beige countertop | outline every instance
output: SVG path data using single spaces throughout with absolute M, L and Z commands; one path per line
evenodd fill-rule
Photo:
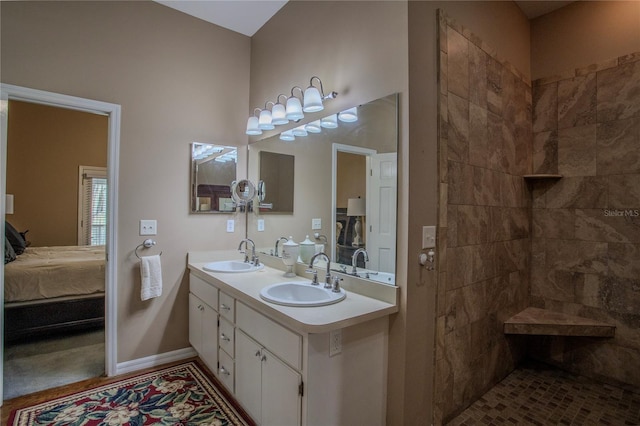
M 302 265 L 295 270 L 300 275 L 292 279 L 284 277 L 284 271 L 276 267 L 266 266 L 261 270 L 247 273 L 216 273 L 203 270 L 205 263 L 221 260 L 241 260 L 241 255 L 236 251 L 213 251 L 211 252 L 190 252 L 188 259 L 188 269 L 196 276 L 212 284 L 237 300 L 299 333 L 324 333 L 343 328 L 392 314 L 398 311 L 396 300 L 399 288 L 383 284 L 362 283 L 363 280 L 354 279 L 344 276 L 343 287 L 347 294 L 346 299 L 334 304 L 317 307 L 293 307 L 280 305 L 264 301 L 260 296 L 260 291 L 264 286 L 286 281 L 299 281 L 310 280 Z M 319 277 L 323 276 L 323 268 L 318 267 Z M 277 266 L 273 262 L 267 262 Z

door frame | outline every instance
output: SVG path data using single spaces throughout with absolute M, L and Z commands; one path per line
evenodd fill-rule
M 5 210 L 6 176 L 7 133 L 8 119 L 8 100 L 16 100 L 99 114 L 108 116 L 108 135 L 107 174 L 109 182 L 109 193 L 106 255 L 105 298 L 105 371 L 108 376 L 116 375 L 117 369 L 117 288 L 115 284 L 117 275 L 117 234 L 119 146 L 120 142 L 121 110 L 120 105 L 7 84 L 0 83 L 0 202 L 3 214 Z M 4 330 L 4 262 L 0 266 L 0 325 L 0 329 Z M 0 407 L 3 400 L 4 332 L 0 340 Z M 4 219 L 0 223 L 0 233 L 4 235 Z

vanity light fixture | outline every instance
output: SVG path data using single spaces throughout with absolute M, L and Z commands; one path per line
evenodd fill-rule
M 304 124 L 293 129 L 292 130 L 294 136 L 299 137 L 304 137 L 308 135 L 307 130 L 306 131 Z
M 260 113 L 259 118 L 259 122 L 258 127 L 262 130 L 272 130 L 276 127 L 272 122 L 272 114 L 268 107 L 268 103 L 274 104 L 270 101 L 265 102 L 265 107 Z
M 337 128 L 338 126 L 337 118 L 337 114 L 333 114 L 328 116 L 321 119 L 320 121 L 321 123 L 321 127 L 330 129 Z
M 304 95 L 304 101 L 303 112 L 316 112 L 324 110 L 323 100 L 328 99 L 333 99 L 337 96 L 337 92 L 332 92 L 327 95 L 324 94 L 323 86 L 322 82 L 319 77 L 313 76 L 310 80 L 310 86 L 305 90 Z M 320 85 L 320 89 L 314 86 L 313 85 L 313 80 L 316 78 Z
M 294 86 L 291 90 L 291 97 L 288 98 L 286 104 L 286 118 L 292 121 L 297 121 L 305 117 L 304 116 L 302 106 L 300 100 L 294 94 L 294 90 L 297 88 L 302 94 L 302 90 L 299 86 Z
M 261 135 L 262 131 L 259 127 L 259 118 L 255 116 L 255 112 L 256 110 L 260 111 L 260 109 L 255 107 L 254 111 L 254 115 L 250 116 L 247 122 L 246 133 L 248 135 L 254 136 L 257 135 Z
M 286 131 L 281 133 L 280 135 L 280 139 L 284 141 L 293 141 L 295 140 L 295 136 L 293 132 L 293 130 L 288 130 Z
M 320 120 L 315 120 L 305 125 L 305 130 L 310 133 L 320 133 L 321 131 L 321 125 Z
M 356 122 L 358 119 L 357 107 L 353 107 L 339 113 L 337 118 L 341 121 L 346 122 Z
M 272 124 L 277 125 L 281 125 L 288 124 L 289 120 L 286 116 L 286 110 L 285 106 L 280 101 L 280 97 L 283 96 L 287 99 L 286 95 L 280 93 L 277 98 L 277 102 L 272 108 Z

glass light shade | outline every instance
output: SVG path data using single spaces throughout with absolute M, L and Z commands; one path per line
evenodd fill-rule
M 273 106 L 272 111 L 272 124 L 277 125 L 281 125 L 286 124 L 290 121 L 286 116 L 286 110 L 283 104 L 278 103 Z
M 258 125 L 259 129 L 264 130 L 271 130 L 275 128 L 275 127 L 272 123 L 272 118 L 271 111 L 267 109 L 265 109 L 260 112 L 259 119 L 259 123 Z
M 332 114 L 332 115 L 325 117 L 321 119 L 321 126 L 325 128 L 329 128 L 333 129 L 338 127 L 337 118 L 337 114 Z
M 258 117 L 252 116 L 248 119 L 246 131 L 247 136 L 248 135 L 260 135 L 262 134 L 262 130 L 258 127 L 259 123 Z
M 293 121 L 299 120 L 305 117 L 304 116 L 302 106 L 299 99 L 293 96 L 288 98 L 286 104 L 286 118 Z
M 354 122 L 358 120 L 357 107 L 353 107 L 343 111 L 338 114 L 338 118 L 340 121 L 347 122 Z
M 310 133 L 320 133 L 321 131 L 321 125 L 320 120 L 316 120 L 314 121 L 306 124 L 305 126 L 305 130 Z
M 294 141 L 295 139 L 295 135 L 294 135 L 292 130 L 288 130 L 286 131 L 281 133 L 279 138 L 284 141 Z
M 305 129 L 304 124 L 293 129 L 292 130 L 294 136 L 299 137 L 303 137 L 308 135 L 307 131 Z
M 320 111 L 324 109 L 321 96 L 319 90 L 313 86 L 309 86 L 304 93 L 304 101 L 303 112 L 316 112 Z

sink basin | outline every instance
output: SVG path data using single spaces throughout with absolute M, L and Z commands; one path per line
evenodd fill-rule
M 207 271 L 214 272 L 239 273 L 256 271 L 264 268 L 264 265 L 256 266 L 250 263 L 246 263 L 242 261 L 232 260 L 223 261 L 211 262 L 204 265 L 203 269 Z
M 327 305 L 339 302 L 346 298 L 346 292 L 342 288 L 339 293 L 335 293 L 330 289 L 324 289 L 322 283 L 316 286 L 311 285 L 309 281 L 301 281 L 299 282 L 286 282 L 269 285 L 261 290 L 260 295 L 264 300 L 277 304 L 288 306 L 309 307 L 314 307 Z

